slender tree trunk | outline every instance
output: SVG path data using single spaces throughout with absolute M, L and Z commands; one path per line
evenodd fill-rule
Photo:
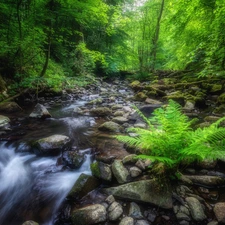
M 151 71 L 154 71 L 156 62 L 157 51 L 158 43 L 160 28 L 160 24 L 164 8 L 164 4 L 165 2 L 166 1 L 162 0 L 159 13 L 156 26 L 155 34 L 153 38 L 153 47 L 150 55 L 151 63 L 151 68 L 150 66 Z
M 19 30 L 19 41 L 20 41 L 17 52 L 16 51 L 16 56 L 18 53 L 19 59 L 19 71 L 22 71 L 22 50 L 21 46 L 22 36 L 22 31 L 21 16 L 20 7 L 22 3 L 22 0 L 18 0 L 20 1 L 17 1 L 17 19 Z

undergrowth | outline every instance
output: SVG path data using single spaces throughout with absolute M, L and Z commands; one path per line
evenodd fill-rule
M 131 147 L 135 147 L 140 153 L 137 157 L 144 159 L 149 159 L 159 163 L 159 165 L 163 164 L 168 170 L 177 171 L 181 162 L 182 163 L 188 164 L 197 160 L 201 161 L 205 159 L 210 159 L 212 160 L 220 158 L 225 158 L 225 128 L 220 126 L 221 122 L 225 120 L 225 116 L 208 127 L 200 128 L 194 130 L 192 127 L 194 120 L 190 120 L 186 115 L 182 113 L 181 106 L 173 100 L 169 100 L 168 105 L 157 109 L 153 112 L 153 116 L 149 118 L 145 117 L 143 113 L 136 108 L 138 113 L 148 125 L 148 129 L 138 128 L 129 128 L 127 133 L 134 132 L 137 134 L 135 137 L 127 135 L 120 135 L 116 136 L 117 139 Z

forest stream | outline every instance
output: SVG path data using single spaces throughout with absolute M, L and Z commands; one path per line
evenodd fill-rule
M 50 225 L 54 224 L 55 215 L 60 206 L 71 189 L 73 185 L 81 173 L 90 174 L 91 150 L 88 146 L 84 149 L 80 149 L 85 155 L 85 160 L 81 167 L 77 170 L 65 169 L 62 165 L 58 165 L 57 160 L 59 156 L 40 157 L 36 155 L 26 151 L 25 143 L 29 140 L 45 137 L 57 133 L 69 135 L 73 141 L 72 148 L 78 148 L 80 139 L 89 136 L 88 131 L 91 122 L 94 122 L 94 118 L 82 116 L 73 116 L 73 110 L 77 107 L 83 105 L 86 101 L 80 100 L 68 103 L 63 106 L 59 107 L 52 106 L 49 110 L 52 114 L 53 118 L 43 121 L 30 120 L 23 117 L 15 129 L 26 130 L 24 135 L 17 142 L 9 141 L 1 141 L 0 168 L 0 194 L 1 192 L 0 201 L 1 205 L 0 214 L 0 225 L 17 225 L 21 224 L 27 219 L 32 219 L 39 222 L 44 225 Z
M 203 171 L 205 176 L 211 175 L 215 176 L 215 182 L 223 182 L 219 185 L 209 186 L 212 184 L 193 182 L 193 184 L 181 182 L 170 192 L 169 184 L 161 192 L 157 190 L 153 179 L 151 180 L 147 171 L 147 161 L 137 161 L 134 167 L 125 146 L 109 136 L 109 132 L 117 133 L 126 128 L 131 123 L 141 127 L 146 126 L 138 119 L 132 107 L 132 103 L 142 108 L 144 112 L 151 113 L 154 109 L 160 107 L 161 103 L 155 100 L 148 104 L 132 99 L 135 94 L 126 81 L 116 81 L 112 83 L 101 82 L 86 89 L 80 89 L 72 93 L 65 93 L 61 96 L 45 97 L 39 96 L 38 102 L 47 109 L 52 117 L 44 119 L 33 118 L 29 116 L 36 106 L 30 99 L 26 99 L 21 103 L 22 111 L 2 115 L 10 117 L 10 128 L 1 134 L 0 151 L 0 225 L 19 225 L 26 224 L 25 221 L 34 221 L 30 225 L 51 225 L 102 224 L 106 225 L 117 224 L 127 224 L 130 219 L 134 220 L 136 224 L 143 225 L 152 224 L 157 225 L 166 224 L 170 225 L 185 224 L 209 224 L 215 220 L 218 212 L 213 213 L 212 206 L 222 203 L 217 210 L 223 210 L 224 192 L 224 163 L 220 161 L 214 169 L 210 163 L 208 169 L 188 168 L 186 172 L 188 179 L 195 179 L 193 175 L 197 175 L 197 179 L 201 182 Z M 40 154 L 32 147 L 34 142 L 56 134 L 69 137 L 70 141 L 68 146 L 53 154 Z M 81 188 L 82 194 L 74 196 L 70 193 L 83 173 L 93 178 L 90 164 L 97 161 L 107 171 L 111 166 L 114 177 L 109 173 L 100 177 L 100 182 L 95 180 Z M 89 218 L 89 214 L 86 215 L 89 221 L 94 220 L 93 222 L 84 221 L 80 223 L 76 219 L 78 218 L 76 208 L 94 205 L 96 210 L 100 210 L 101 218 Z M 148 195 L 145 189 L 138 197 L 140 189 L 135 190 L 135 186 L 129 186 L 132 182 L 148 188 L 152 184 L 154 196 Z M 83 157 L 79 166 L 70 165 L 70 153 L 75 153 Z M 120 197 L 115 191 L 114 186 L 129 188 Z M 102 123 L 109 120 L 118 122 L 115 128 L 113 122 L 106 130 L 106 126 L 100 129 Z M 195 108 L 191 115 L 195 116 L 199 109 Z M 117 198 L 112 200 L 110 193 L 114 193 Z M 113 202 L 116 207 L 112 207 L 114 214 L 109 210 Z M 107 216 L 103 214 L 108 206 Z M 128 173 L 125 178 L 120 174 Z M 101 193 L 102 187 L 107 192 Z M 198 201 L 194 208 L 191 207 Z M 145 194 L 142 199 L 141 194 Z M 110 107 L 111 111 L 107 111 Z

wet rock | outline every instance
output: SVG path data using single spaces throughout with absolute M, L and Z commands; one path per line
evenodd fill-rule
M 223 185 L 225 184 L 225 178 L 220 177 L 216 176 L 209 176 L 205 175 L 207 176 L 195 175 L 185 175 L 184 177 L 187 179 L 191 180 L 194 183 L 208 186 L 212 186 Z
M 103 103 L 103 99 L 102 98 L 99 98 L 95 99 L 87 103 L 87 105 L 101 105 Z
M 115 201 L 109 206 L 108 211 L 108 217 L 110 221 L 114 221 L 118 220 L 121 215 L 123 214 L 123 210 L 121 205 L 117 202 Z
M 120 222 L 119 225 L 134 225 L 134 219 L 131 217 L 126 217 L 128 216 L 124 217 Z
M 130 174 L 132 178 L 134 178 L 140 176 L 142 174 L 142 170 L 141 170 L 137 167 L 133 166 L 135 167 L 131 167 L 129 171 L 130 171 Z
M 157 216 L 157 213 L 153 210 L 148 210 L 144 212 L 144 214 L 148 221 L 152 222 L 152 224 L 155 220 Z
M 70 138 L 66 136 L 62 135 L 53 135 L 48 137 L 40 139 L 34 142 L 32 145 L 35 149 L 34 151 L 38 154 L 57 154 L 68 146 L 70 142 Z
M 149 117 L 155 109 L 159 108 L 163 105 L 159 104 L 156 104 L 152 105 L 145 105 L 140 107 L 140 111 L 146 116 Z
M 124 166 L 121 160 L 114 160 L 113 164 L 112 165 L 112 170 L 113 174 L 116 178 L 118 182 L 118 183 L 123 184 L 121 183 L 126 183 L 128 180 L 129 173 L 127 169 Z
M 135 154 L 130 154 L 126 156 L 122 159 L 123 164 L 132 164 L 136 163 L 138 159 L 134 157 L 138 156 Z
M 225 93 L 221 94 L 218 98 L 218 102 L 221 103 L 225 103 Z
M 115 158 L 120 159 L 124 158 L 125 156 L 129 154 L 124 147 L 124 143 L 119 142 L 118 140 L 114 138 L 114 136 L 107 134 L 103 134 L 99 135 L 92 141 L 96 143 L 96 148 L 98 151 L 96 156 L 96 160 L 101 161 L 107 163 L 112 163 L 112 162 Z
M 144 170 L 146 169 L 146 166 L 144 160 L 139 160 L 135 163 L 135 167 L 136 165 L 139 169 Z
M 21 225 L 38 225 L 40 224 L 31 220 L 30 220 L 25 222 Z
M 154 179 L 150 180 L 144 180 L 133 182 L 115 187 L 112 187 L 103 189 L 104 193 L 111 194 L 119 198 L 120 198 L 133 201 L 138 201 L 147 203 L 151 203 L 158 206 L 163 208 L 170 209 L 172 208 L 172 194 L 170 189 L 168 185 L 166 186 L 162 185 Z
M 116 132 L 114 133 L 119 132 L 123 129 L 122 128 L 119 124 L 112 121 L 108 121 L 104 123 L 97 128 L 101 131 L 112 132 Z
M 71 215 L 72 223 L 75 225 L 90 225 L 99 223 L 107 221 L 106 220 L 106 215 L 107 215 L 105 207 L 99 204 L 95 204 L 95 205 L 88 206 L 77 210 L 74 210 Z
M 100 179 L 107 181 L 111 181 L 112 179 L 112 175 L 111 166 L 105 163 L 98 161 L 91 164 L 91 169 L 93 176 L 94 176 Z
M 107 116 L 111 115 L 111 110 L 107 107 L 96 107 L 98 108 L 94 108 L 90 110 L 90 113 L 95 116 L 101 117 L 101 116 L 105 117 L 103 116 Z
M 10 126 L 9 121 L 10 123 L 10 119 L 8 117 L 1 115 L 0 116 L 0 130 L 8 130 Z
M 216 203 L 213 209 L 214 212 L 217 219 L 219 223 L 221 223 L 225 224 L 225 202 L 219 202 L 217 203 Z
M 192 218 L 196 221 L 204 221 L 202 220 L 206 219 L 206 214 L 205 216 L 204 210 L 202 205 L 199 201 L 199 200 L 193 197 L 189 197 L 185 198 L 185 199 L 189 207 Z
M 87 175 L 82 173 L 77 180 L 73 186 L 71 190 L 67 196 L 69 198 L 75 199 L 79 199 L 83 197 L 89 193 L 89 192 L 93 190 L 97 187 L 99 186 L 99 181 L 95 178 L 93 176 Z
M 183 108 L 184 110 L 189 112 L 194 110 L 195 108 L 195 103 L 190 101 L 186 101 L 186 102 Z
M 179 206 L 174 206 L 173 208 L 175 213 L 178 220 L 181 221 L 185 220 L 186 221 L 191 221 L 190 213 L 188 207 L 187 207 L 183 205 Z
M 162 105 L 163 103 L 157 100 L 149 98 L 148 97 L 145 101 L 145 103 L 153 105 Z
M 111 120 L 116 123 L 121 124 L 128 122 L 128 119 L 124 117 L 121 116 L 115 117 Z
M 136 91 L 142 89 L 142 85 L 141 85 L 140 81 L 135 80 L 135 81 L 132 82 L 129 86 Z
M 210 93 L 216 94 L 221 92 L 223 88 L 223 85 L 221 84 L 213 84 L 211 88 Z
M 206 225 L 218 225 L 218 222 L 214 220 L 210 222 Z
M 105 202 L 109 204 L 110 206 L 114 201 L 115 203 L 115 199 L 113 195 L 109 195 L 105 200 Z
M 123 108 L 123 105 L 121 104 L 116 104 L 112 106 L 112 110 L 118 110 Z
M 78 168 L 80 168 L 83 162 L 84 162 L 85 156 L 84 154 L 78 152 L 72 151 L 65 151 L 64 153 L 63 151 L 63 156 L 62 156 L 64 164 L 69 167 L 73 169 Z
M 124 114 L 124 112 L 122 111 L 118 111 L 120 110 L 116 111 L 113 115 L 116 117 L 119 116 L 123 116 Z
M 197 165 L 204 169 L 214 169 L 215 168 L 217 164 L 217 160 L 213 160 L 205 159 L 204 160 L 200 162 L 199 161 Z
M 46 108 L 46 107 L 39 103 L 38 102 L 34 108 L 33 112 L 28 116 L 31 118 L 37 118 L 41 119 L 39 118 L 43 119 L 52 117 L 51 115 Z
M 135 100 L 140 101 L 145 101 L 146 100 L 148 96 L 143 92 L 138 92 L 134 97 Z
M 141 212 L 140 208 L 135 202 L 131 202 L 130 205 L 128 216 L 129 216 L 135 219 L 143 219 L 143 216 Z
M 0 111 L 3 112 L 8 113 L 12 113 L 22 111 L 22 108 L 15 102 L 3 102 L 5 103 L 1 103 L 0 106 Z
M 136 225 L 150 225 L 150 223 L 148 221 L 144 220 L 137 220 L 135 224 Z

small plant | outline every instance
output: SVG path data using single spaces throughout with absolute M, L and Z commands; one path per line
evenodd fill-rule
M 120 135 L 116 136 L 118 140 L 125 143 L 129 146 L 137 148 L 141 154 L 137 157 L 141 158 L 148 159 L 162 163 L 162 161 L 167 168 L 177 169 L 182 161 L 183 162 L 190 163 L 197 160 L 214 159 L 225 157 L 225 127 L 219 127 L 220 123 L 225 119 L 224 117 L 207 127 L 194 130 L 191 128 L 194 121 L 189 119 L 186 115 L 181 112 L 181 105 L 170 99 L 168 105 L 157 109 L 153 112 L 153 116 L 150 118 L 146 118 L 141 111 L 137 109 L 137 111 L 148 125 L 148 129 L 136 128 L 131 128 L 127 131 L 134 132 L 138 135 L 134 137 Z

